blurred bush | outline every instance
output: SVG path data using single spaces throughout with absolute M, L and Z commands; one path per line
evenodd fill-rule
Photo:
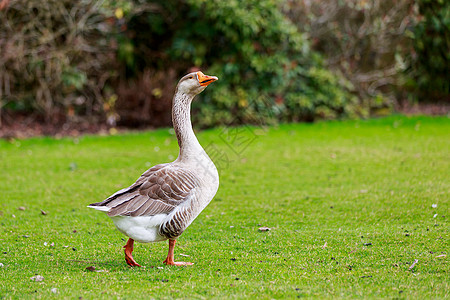
M 419 0 L 417 2 L 419 13 L 417 24 L 413 27 L 409 33 L 413 41 L 415 53 L 413 53 L 411 60 L 411 68 L 412 76 L 407 82 L 407 88 L 413 91 L 415 96 L 422 101 L 434 101 L 439 100 L 450 101 L 450 1 L 442 0 Z
M 33 112 L 53 123 L 87 121 L 106 122 L 113 127 L 117 122 L 130 126 L 151 125 L 155 126 L 170 125 L 171 100 L 177 80 L 187 72 L 201 69 L 206 73 L 219 76 L 220 80 L 193 104 L 195 123 L 203 127 L 225 124 L 268 123 L 363 116 L 389 113 L 397 99 L 421 97 L 431 100 L 448 98 L 449 28 L 449 1 L 411 0 L 383 1 L 351 0 L 347 1 L 265 0 L 228 1 L 208 0 L 163 1 L 159 0 L 107 0 L 103 1 L 33 0 L 1 1 L 0 21 L 0 122 L 3 110 Z
M 444 99 L 449 99 L 450 69 L 450 2 L 443 0 L 423 0 L 419 1 L 405 0 L 388 1 L 378 0 L 352 0 L 344 1 L 324 0 L 318 1 L 286 0 L 283 7 L 285 14 L 303 31 L 309 35 L 313 49 L 323 54 L 326 58 L 327 66 L 336 74 L 341 74 L 353 84 L 361 102 L 368 101 L 373 113 L 382 112 L 397 102 L 407 99 L 434 102 Z
M 278 6 L 278 2 L 269 0 L 227 1 L 216 1 L 188 0 L 183 2 L 173 1 L 150 1 L 143 4 L 139 1 L 123 3 L 128 7 L 123 9 L 126 27 L 120 36 L 119 56 L 125 65 L 128 76 L 138 76 L 149 70 L 174 70 L 178 78 L 193 66 L 199 68 L 206 67 L 204 71 L 218 76 L 220 80 L 206 93 L 200 95 L 201 100 L 194 103 L 196 124 L 205 127 L 223 124 L 242 123 L 269 123 L 281 120 L 288 121 L 311 120 L 322 118 L 352 117 L 366 113 L 367 108 L 363 106 L 351 92 L 352 87 L 349 82 L 335 76 L 325 69 L 321 56 L 310 49 L 309 43 L 304 36 L 283 14 Z M 161 101 L 168 101 L 162 97 Z
M 327 59 L 327 66 L 336 73 L 341 74 L 353 84 L 361 102 L 370 101 L 369 106 L 374 110 L 382 110 L 391 106 L 400 95 L 404 72 L 408 65 L 404 58 L 411 50 L 410 40 L 405 34 L 408 27 L 413 25 L 414 19 L 413 6 L 415 2 L 408 0 L 389 1 L 377 0 L 370 1 L 362 0 L 336 1 L 330 0 L 315 1 L 287 0 L 284 6 L 284 11 L 297 26 L 308 34 L 313 42 L 313 48 L 324 54 Z
M 114 113 L 108 105 L 114 97 L 114 91 L 107 85 L 117 74 L 115 63 L 115 51 L 108 41 L 108 35 L 111 30 L 99 2 L 91 1 L 50 0 L 46 1 L 26 0 L 17 0 L 9 3 L 0 13 L 0 113 L 2 108 L 18 112 L 33 113 L 38 116 L 43 116 L 46 122 L 57 123 L 66 120 L 73 122 L 79 121 L 79 115 L 84 119 L 104 120 Z

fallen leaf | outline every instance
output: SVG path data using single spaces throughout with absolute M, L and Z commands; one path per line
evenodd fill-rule
M 189 255 L 184 254 L 180 253 L 179 255 L 186 257 L 189 257 Z
M 26 210 L 26 208 L 22 206 L 18 207 L 18 211 L 19 210 L 23 211 Z
M 0 268 L 4 267 L 4 264 L 2 263 L 0 263 Z
M 322 247 L 322 249 L 325 249 L 327 246 L 327 242 L 325 242 L 325 243 Z
M 30 278 L 32 281 L 40 282 L 44 280 L 44 277 L 40 275 L 37 275 Z
M 59 292 L 58 291 L 57 288 L 53 288 L 52 287 L 51 292 L 55 294 Z
M 446 254 L 444 254 L 436 256 L 436 258 L 442 257 L 446 257 Z
M 106 272 L 108 271 L 102 270 L 97 270 L 94 266 L 90 266 L 85 269 L 92 272 Z
M 40 210 L 42 215 L 47 215 L 47 211 L 46 213 L 45 211 L 41 209 L 42 210 Z
M 259 231 L 269 231 L 272 229 L 268 227 L 261 227 L 260 226 Z
M 432 204 L 432 208 L 437 208 L 437 204 Z

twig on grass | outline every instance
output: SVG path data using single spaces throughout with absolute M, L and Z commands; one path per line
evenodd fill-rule
M 411 271 L 415 266 L 418 261 L 416 258 L 410 267 L 409 266 L 409 271 Z

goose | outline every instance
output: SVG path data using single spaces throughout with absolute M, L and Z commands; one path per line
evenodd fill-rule
M 140 176 L 134 184 L 118 191 L 103 201 L 91 204 L 87 207 L 107 213 L 118 230 L 129 237 L 124 249 L 126 263 L 132 267 L 141 267 L 132 256 L 134 242 L 147 243 L 169 240 L 169 249 L 167 257 L 163 262 L 167 265 L 193 265 L 189 262 L 174 262 L 174 249 L 176 240 L 210 202 L 217 192 L 219 185 L 219 176 L 216 167 L 198 141 L 193 131 L 190 116 L 190 108 L 194 97 L 200 93 L 211 83 L 219 79 L 215 76 L 208 76 L 199 71 L 190 73 L 181 78 L 177 85 L 172 104 L 172 120 L 179 147 L 179 155 L 175 161 L 154 166 L 149 169 Z

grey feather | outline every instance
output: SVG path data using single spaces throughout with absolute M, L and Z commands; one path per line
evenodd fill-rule
M 91 204 L 91 206 L 103 206 L 111 208 L 107 215 L 111 216 L 152 216 L 158 214 L 168 214 L 187 199 L 193 189 L 200 185 L 198 178 L 190 171 L 184 168 L 174 166 L 170 164 L 164 164 L 155 166 L 143 173 L 139 179 L 131 186 L 116 193 L 101 202 Z

